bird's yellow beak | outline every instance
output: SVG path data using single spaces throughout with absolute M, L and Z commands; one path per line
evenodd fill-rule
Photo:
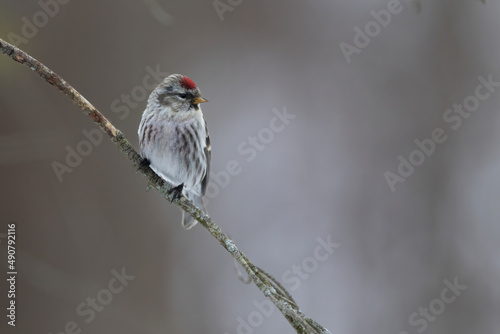
M 201 97 L 195 97 L 192 101 L 193 104 L 197 104 L 207 102 L 209 101 Z

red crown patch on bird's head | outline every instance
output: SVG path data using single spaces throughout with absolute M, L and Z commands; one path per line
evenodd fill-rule
M 185 76 L 183 76 L 180 82 L 181 86 L 184 88 L 189 90 L 197 88 L 196 84 L 189 78 Z

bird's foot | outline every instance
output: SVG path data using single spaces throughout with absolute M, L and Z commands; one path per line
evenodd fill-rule
M 141 170 L 146 170 L 146 168 L 150 166 L 150 162 L 151 163 L 149 159 L 145 158 L 143 158 L 140 163 L 138 169 L 137 167 L 136 173 L 140 171 Z
M 167 193 L 170 195 L 172 195 L 172 197 L 170 201 L 171 203 L 175 200 L 177 200 L 181 198 L 184 185 L 183 183 L 179 185 L 170 189 Z

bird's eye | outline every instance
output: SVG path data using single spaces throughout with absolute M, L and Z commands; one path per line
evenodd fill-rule
M 185 99 L 187 96 L 187 94 L 183 93 L 179 93 L 178 96 L 183 99 Z

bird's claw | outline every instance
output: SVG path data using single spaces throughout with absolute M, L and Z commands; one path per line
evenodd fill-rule
M 144 170 L 148 167 L 150 166 L 150 160 L 146 158 L 143 158 L 140 163 L 138 169 L 137 167 L 136 173 L 140 171 L 140 170 Z
M 170 195 L 172 195 L 172 197 L 170 201 L 171 203 L 175 200 L 177 200 L 181 198 L 184 185 L 183 183 L 179 185 L 170 189 L 167 193 Z

